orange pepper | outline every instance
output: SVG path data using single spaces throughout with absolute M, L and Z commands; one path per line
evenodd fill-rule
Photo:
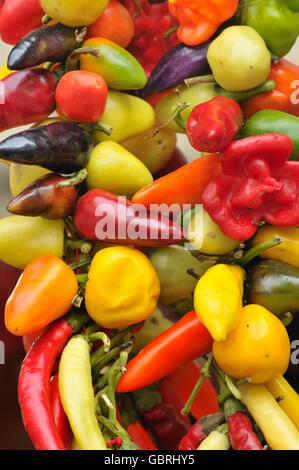
M 46 255 L 35 259 L 27 265 L 12 293 L 7 301 L 5 308 L 5 325 L 8 331 L 17 336 L 22 336 L 36 332 L 45 327 L 53 321 L 65 315 L 71 308 L 73 299 L 78 291 L 78 284 L 77 279 L 74 273 L 68 265 L 58 257 L 50 255 Z
M 177 33 L 179 40 L 187 45 L 196 45 L 204 42 L 211 38 L 221 24 L 233 16 L 237 10 L 239 1 L 237 0 L 169 0 L 168 3 L 170 13 L 181 23 Z
M 272 64 L 268 80 L 274 80 L 276 84 L 275 88 L 271 91 L 249 99 L 243 102 L 241 105 L 244 111 L 246 119 L 249 119 L 252 115 L 261 110 L 268 109 L 279 110 L 299 117 L 299 65 L 296 65 L 285 59 L 282 59 L 277 62 Z
M 178 204 L 181 208 L 185 204 L 195 205 L 201 203 L 201 196 L 204 190 L 210 181 L 221 174 L 221 156 L 213 154 L 203 156 L 184 166 L 156 180 L 152 183 L 139 190 L 132 198 L 132 202 L 138 204 L 142 204 L 149 209 L 151 204 L 166 204 L 170 206 L 172 204 Z

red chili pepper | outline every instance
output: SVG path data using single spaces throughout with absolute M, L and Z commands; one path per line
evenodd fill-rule
M 221 411 L 213 414 L 205 416 L 201 420 L 196 422 L 189 430 L 187 434 L 184 436 L 179 445 L 179 450 L 196 450 L 202 441 L 207 437 L 210 432 L 218 427 L 224 420 L 224 415 Z
M 0 101 L 0 132 L 19 126 L 23 126 L 35 122 L 43 121 L 54 111 L 56 106 L 55 99 L 55 93 L 56 83 L 54 78 L 50 72 L 44 69 L 37 68 L 16 72 L 7 76 L 1 81 L 5 98 L 4 102 Z
M 261 443 L 257 436 L 253 430 L 251 422 L 249 418 L 244 411 L 240 402 L 236 399 L 230 398 L 224 404 L 224 408 L 226 419 L 228 424 L 228 428 L 231 445 L 234 450 L 263 450 Z
M 299 222 L 299 162 L 287 160 L 293 152 L 293 142 L 289 137 L 283 134 L 266 134 L 242 139 L 231 143 L 221 155 L 222 169 L 222 174 L 209 183 L 202 194 L 203 207 L 226 235 L 237 240 L 244 241 L 252 237 L 258 228 L 258 223 L 262 220 L 277 226 L 297 226 Z
M 14 45 L 29 32 L 36 28 L 42 26 L 42 19 L 44 12 L 40 5 L 39 0 L 6 0 L 1 10 L 0 21 L 0 34 L 2 41 L 8 44 Z
M 65 448 L 69 449 L 72 437 L 72 433 L 70 425 L 67 417 L 64 411 L 61 401 L 59 392 L 58 377 L 57 373 L 52 377 L 50 386 L 51 388 L 50 395 L 51 407 L 56 427 L 59 435 Z
M 190 143 L 197 150 L 201 152 L 215 153 L 223 151 L 231 142 L 240 131 L 243 124 L 243 114 L 241 108 L 237 102 L 230 98 L 220 96 L 198 105 L 193 109 L 188 119 L 186 132 Z
M 66 450 L 65 446 L 60 436 L 56 427 L 51 406 L 50 393 L 50 381 L 56 362 L 68 340 L 75 331 L 79 331 L 82 324 L 86 319 L 84 315 L 77 316 L 76 323 L 74 317 L 69 316 L 54 322 L 49 327 L 39 338 L 33 345 L 24 360 L 21 367 L 18 386 L 18 395 L 21 412 L 25 428 L 36 450 Z
M 182 401 L 180 396 L 176 389 L 172 385 L 171 381 L 166 377 L 160 381 L 158 386 L 158 390 L 161 396 L 163 403 L 173 406 L 176 411 L 180 416 L 182 421 L 190 428 L 192 424 L 190 417 L 187 415 L 181 415 L 181 411 L 184 406 L 185 402 Z
M 134 391 L 147 386 L 165 377 L 182 365 L 190 361 L 200 357 L 210 352 L 213 340 L 208 331 L 199 320 L 195 312 L 194 310 L 185 315 L 174 325 L 145 346 L 127 365 L 125 374 L 123 374 L 116 389 L 116 392 L 123 393 Z
M 169 12 L 167 3 L 150 4 L 147 0 L 138 0 L 140 12 L 132 0 L 124 0 L 124 4 L 134 20 L 135 26 L 135 33 L 128 49 L 141 64 L 148 76 L 161 58 L 168 50 L 179 42 L 175 33 L 169 35 L 166 39 L 164 36 L 170 29 L 178 25 L 177 21 Z
M 93 189 L 84 194 L 78 201 L 74 213 L 74 224 L 82 237 L 89 240 L 94 240 L 125 245 L 146 246 L 157 246 L 174 244 L 184 240 L 185 236 L 181 227 L 169 220 L 159 215 L 154 216 L 145 210 L 140 210 L 140 206 L 133 204 L 125 198 L 99 189 Z M 134 234 L 134 238 L 130 237 L 130 233 Z
M 159 384 L 155 384 L 152 386 L 135 391 L 132 395 L 136 407 L 158 442 L 159 448 L 166 450 L 177 450 L 181 439 L 186 433 L 190 427 L 184 420 L 180 412 L 176 410 L 174 406 L 163 401 L 162 397 L 157 388 Z
M 121 395 L 118 400 L 118 405 L 120 416 L 120 421 L 123 427 L 126 429 L 132 440 L 142 450 L 158 450 L 152 439 L 147 431 L 140 422 L 139 416 L 129 395 Z

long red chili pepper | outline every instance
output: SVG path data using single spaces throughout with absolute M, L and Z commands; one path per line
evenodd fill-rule
M 72 317 L 65 317 L 54 322 L 49 327 L 38 339 L 33 345 L 24 360 L 21 367 L 18 386 L 18 395 L 21 412 L 25 428 L 36 450 L 66 450 L 66 449 L 56 427 L 50 401 L 50 382 L 57 358 L 59 357 L 66 343 L 78 326 L 82 326 L 82 321 L 86 321 L 85 315 L 78 317 L 78 322 L 75 324 Z
M 51 384 L 50 399 L 51 403 L 51 407 L 56 427 L 59 435 L 66 449 L 69 449 L 72 437 L 72 433 L 70 425 L 67 417 L 64 411 L 61 401 L 59 392 L 58 375 L 57 373 L 52 377 Z
M 249 418 L 244 411 L 240 409 L 242 405 L 238 400 L 231 398 L 225 401 L 224 408 L 225 414 L 228 425 L 229 436 L 233 450 L 263 450 L 261 443 L 257 436 L 253 430 L 251 422 Z
M 165 377 L 182 365 L 190 361 L 200 357 L 210 352 L 213 340 L 208 331 L 199 320 L 195 312 L 194 310 L 185 315 L 174 325 L 145 346 L 127 365 L 125 374 L 123 374 L 116 389 L 116 392 L 123 393 L 137 390 L 155 382 Z
M 224 415 L 221 411 L 216 413 L 212 414 L 202 418 L 201 420 L 196 422 L 189 430 L 187 434 L 182 439 L 179 446 L 179 450 L 196 450 L 200 444 L 208 435 L 208 434 L 224 421 Z

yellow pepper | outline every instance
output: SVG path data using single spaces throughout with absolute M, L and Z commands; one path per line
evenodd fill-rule
M 78 335 L 71 338 L 64 349 L 60 360 L 59 369 L 59 389 L 62 405 L 67 416 L 76 441 L 81 450 L 106 450 L 106 444 L 98 423 L 95 412 L 94 393 L 93 389 L 90 359 L 90 346 L 83 336 Z
M 290 343 L 288 334 L 286 329 L 280 320 L 274 315 L 262 306 L 251 304 L 243 308 L 239 323 L 236 327 L 227 337 L 225 341 L 213 343 L 213 352 L 215 360 L 225 373 L 237 379 L 249 378 L 253 383 L 266 383 L 285 373 L 288 367 L 290 356 Z
M 108 140 L 116 142 L 121 142 L 144 132 L 152 128 L 155 122 L 155 112 L 151 105 L 144 100 L 120 91 L 109 90 L 108 93 L 106 105 L 104 113 L 101 118 L 100 123 L 112 128 L 112 133 L 108 135 L 100 131 L 94 131 L 93 136 L 95 143 L 97 143 Z
M 85 304 L 88 313 L 93 320 L 105 328 L 114 328 L 119 329 L 142 321 L 149 317 L 156 308 L 158 299 L 160 294 L 160 284 L 159 279 L 152 265 L 146 256 L 135 248 L 116 246 L 114 247 L 106 248 L 98 252 L 93 259 L 88 275 L 88 281 L 86 285 L 85 296 Z
M 248 409 L 254 420 L 260 428 L 264 436 L 267 443 L 272 450 L 299 450 L 299 432 L 294 424 L 279 405 L 273 396 L 264 385 L 250 384 L 246 383 L 239 386 L 242 395 L 241 400 Z
M 280 398 L 279 402 L 278 402 L 280 406 L 293 422 L 299 431 L 299 396 L 297 392 L 293 389 L 284 377 L 280 376 L 269 382 L 265 384 L 266 388 L 271 392 L 275 399 Z
M 263 258 L 278 260 L 285 263 L 289 264 L 295 267 L 299 268 L 299 228 L 295 227 L 279 227 L 268 225 L 260 228 L 257 233 L 253 239 L 253 244 L 256 245 L 274 238 L 280 238 L 282 241 L 282 243 L 275 247 L 265 251 L 260 255 Z
M 208 330 L 215 341 L 221 341 L 225 340 L 227 336 L 236 326 L 238 322 L 242 308 L 243 286 L 244 276 L 242 268 L 238 266 L 232 266 L 221 264 L 217 264 L 207 270 L 205 274 L 200 278 L 196 286 L 194 294 L 194 307 L 198 317 Z
M 221 432 L 217 430 L 213 430 L 202 442 L 197 449 L 197 450 L 201 451 L 202 450 L 229 450 L 231 445 L 228 436 L 224 433 Z

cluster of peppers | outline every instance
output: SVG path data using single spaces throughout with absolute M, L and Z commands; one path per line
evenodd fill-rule
M 258 0 L 172 0 L 156 2 L 145 0 L 73 0 L 72 5 L 54 0 L 6 0 L 0 9 L 0 36 L 13 47 L 0 73 L 5 99 L 0 105 L 0 132 L 31 124 L 30 128 L 13 134 L 0 142 L 0 159 L 10 165 L 10 186 L 13 197 L 6 208 L 13 216 L 0 220 L 0 260 L 24 271 L 6 303 L 4 318 L 7 331 L 22 338 L 27 353 L 20 370 L 18 396 L 25 428 L 36 450 L 177 450 L 299 450 L 298 395 L 284 377 L 290 361 L 290 343 L 287 328 L 299 307 L 297 288 L 299 276 L 298 238 L 299 234 L 299 110 L 293 87 L 299 76 L 299 68 L 284 58 L 299 36 L 299 8 L 292 2 Z M 189 163 L 176 147 L 176 133 L 186 134 L 192 148 L 203 154 Z M 178 208 L 171 218 L 151 211 L 152 205 Z M 196 205 L 203 205 L 203 216 L 198 223 Z M 193 246 L 191 252 L 183 249 L 187 241 Z M 232 62 L 242 56 L 242 66 Z M 186 204 L 192 209 L 181 215 Z

